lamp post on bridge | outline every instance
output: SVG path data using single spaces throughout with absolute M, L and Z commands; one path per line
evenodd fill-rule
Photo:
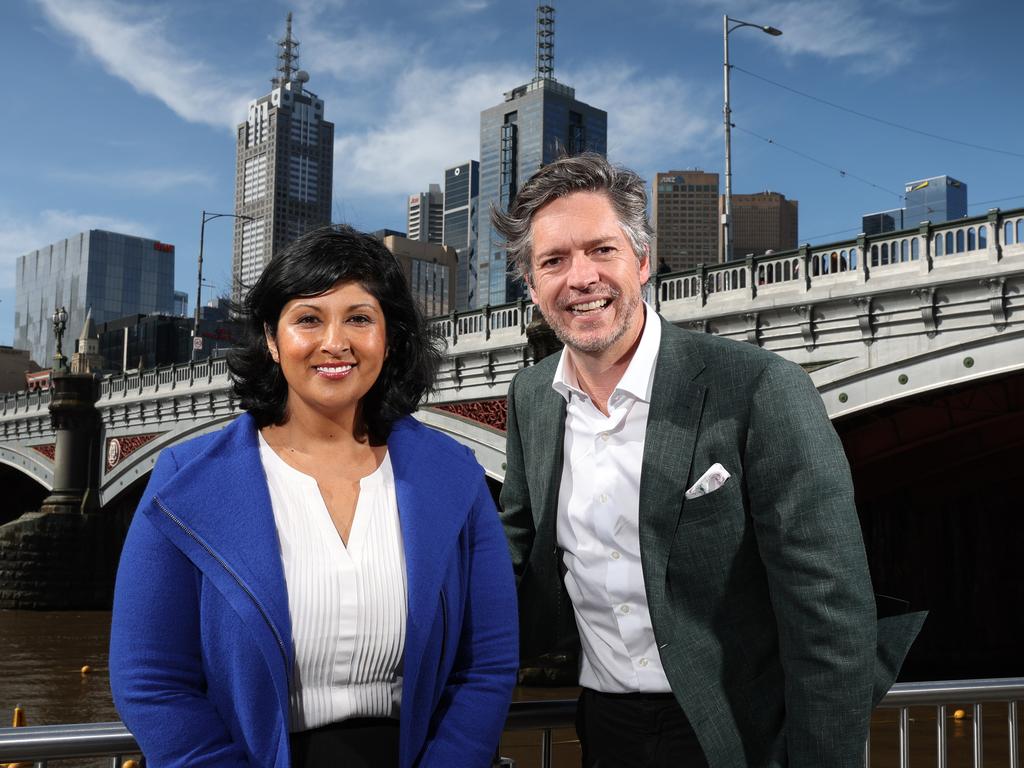
M 774 27 L 747 22 L 723 15 L 724 71 L 724 106 L 723 110 L 725 147 L 725 186 L 724 203 L 721 224 L 723 251 L 723 260 L 727 262 L 732 259 L 733 239 L 731 229 L 732 197 L 731 182 L 731 126 L 729 42 L 729 33 L 744 26 L 759 29 L 765 33 L 774 36 L 782 36 L 782 31 Z
M 54 359 L 53 373 L 62 373 L 66 368 L 66 358 L 63 354 L 62 345 L 64 335 L 66 331 L 68 318 L 68 314 L 64 306 L 60 306 L 55 309 L 51 318 L 54 333 L 56 341 L 56 352 L 53 359 Z
M 202 273 L 204 250 L 205 224 L 215 219 L 226 217 L 254 221 L 255 217 L 241 214 L 211 213 L 203 210 L 202 214 L 200 240 L 197 269 L 197 282 L 196 299 L 192 337 L 191 361 L 195 362 L 201 338 L 199 334 L 199 328 L 201 309 L 201 293 L 203 285 Z

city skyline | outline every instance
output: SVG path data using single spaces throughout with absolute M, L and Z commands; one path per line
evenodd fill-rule
M 408 195 L 442 180 L 444 169 L 479 155 L 479 115 L 515 84 L 528 81 L 533 72 L 535 3 L 501 4 L 484 0 L 449 0 L 426 9 L 405 0 L 386 4 L 333 0 L 220 4 L 212 8 L 187 0 L 175 5 L 103 1 L 19 0 L 10 5 L 0 38 L 19 67 L 15 93 L 28 107 L 9 111 L 3 135 L 13 149 L 0 202 L 0 345 L 13 341 L 15 258 L 84 229 L 101 228 L 176 243 L 175 287 L 193 294 L 201 209 L 229 214 L 233 208 L 235 126 L 245 118 L 247 103 L 266 92 L 285 15 L 293 9 L 305 68 L 336 129 L 332 218 L 364 229 L 403 228 Z M 1024 205 L 1023 160 L 1018 134 L 1024 108 L 1015 95 L 1013 52 L 989 27 L 994 11 L 1004 29 L 1024 24 L 1024 10 L 1016 4 L 906 3 L 897 8 L 865 0 L 770 3 L 731 2 L 729 15 L 783 29 L 780 39 L 743 28 L 731 35 L 734 193 L 754 193 L 769 188 L 801 201 L 799 241 L 825 242 L 855 235 L 862 213 L 900 207 L 904 181 L 947 174 L 970 184 L 969 214 Z M 654 172 L 696 167 L 722 173 L 721 6 L 704 0 L 654 0 L 631 4 L 557 2 L 556 73 L 575 87 L 578 98 L 608 111 L 608 156 L 652 179 Z M 230 291 L 232 225 L 218 221 L 207 226 L 204 273 L 207 297 Z M 851 115 L 765 82 L 762 78 L 897 124 L 1010 154 L 944 142 Z M 935 50 L 957 51 L 955 56 L 935 57 Z

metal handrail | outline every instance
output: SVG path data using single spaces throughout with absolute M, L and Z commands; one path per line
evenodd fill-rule
M 943 768 L 947 765 L 945 715 L 947 703 L 973 704 L 974 724 L 973 739 L 974 768 L 983 768 L 981 717 L 983 702 L 1002 702 L 1008 704 L 1009 750 L 1009 768 L 1019 768 L 1017 702 L 1024 700 L 1024 677 L 974 680 L 897 683 L 886 695 L 879 708 L 899 710 L 899 744 L 901 768 L 909 768 L 909 707 L 936 705 L 939 716 L 936 734 L 938 750 L 937 767 Z M 111 757 L 111 768 L 120 768 L 125 755 L 139 752 L 137 742 L 121 722 L 0 728 L 0 762 L 32 762 L 36 768 L 45 768 L 47 760 L 88 757 Z M 574 726 L 576 710 L 575 698 L 531 702 L 513 702 L 505 727 L 507 731 L 542 730 L 541 763 L 543 768 L 551 768 L 552 730 Z M 866 749 L 865 766 L 870 767 L 870 749 Z

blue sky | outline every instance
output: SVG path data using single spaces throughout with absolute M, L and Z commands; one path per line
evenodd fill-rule
M 13 342 L 15 261 L 18 255 L 88 228 L 103 228 L 157 238 L 177 246 L 176 286 L 194 298 L 200 211 L 233 211 L 234 126 L 245 118 L 247 102 L 267 92 L 287 11 L 291 10 L 309 89 L 321 96 L 336 130 L 333 218 L 366 230 L 405 227 L 405 198 L 442 179 L 443 168 L 478 156 L 479 112 L 533 75 L 535 1 L 525 0 L 221 0 L 3 0 L 0 40 L 9 74 L 0 112 L 4 162 L 0 195 L 0 344 Z M 777 190 L 800 201 L 800 241 L 819 243 L 854 236 L 863 213 L 898 207 L 904 182 L 945 173 L 967 182 L 971 214 L 993 207 L 1024 207 L 1024 98 L 1019 44 L 1024 8 L 1020 0 L 781 0 L 632 0 L 556 0 L 555 76 L 576 89 L 578 98 L 609 112 L 609 156 L 651 178 L 655 171 L 694 168 L 723 172 L 721 14 L 781 28 L 782 38 L 743 28 L 731 34 L 734 193 Z M 203 277 L 223 292 L 230 288 L 231 221 L 208 224 Z M 987 149 L 943 141 L 843 112 L 758 78 L 894 123 Z

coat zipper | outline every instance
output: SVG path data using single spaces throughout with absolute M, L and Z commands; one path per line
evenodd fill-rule
M 164 505 L 155 495 L 153 500 L 163 513 L 187 535 L 192 539 L 218 563 L 219 563 L 238 585 L 250 598 L 256 606 L 274 637 L 281 652 L 286 671 L 288 668 L 288 658 L 285 645 L 277 629 L 271 620 L 267 611 L 261 602 L 235 571 L 195 533 L 170 511 Z

